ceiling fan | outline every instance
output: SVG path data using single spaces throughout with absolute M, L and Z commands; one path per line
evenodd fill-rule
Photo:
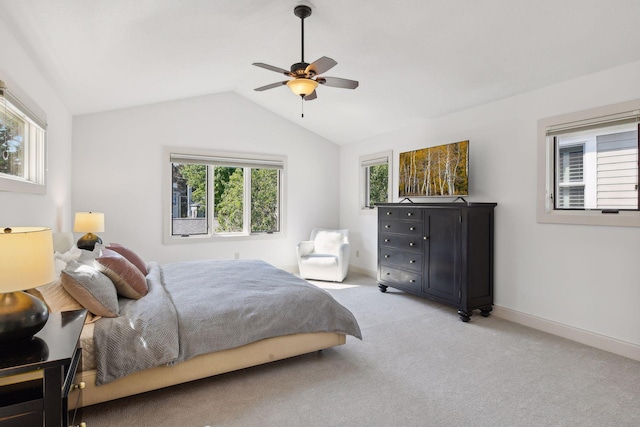
M 316 88 L 321 85 L 340 88 L 353 89 L 357 88 L 360 82 L 336 77 L 320 77 L 319 75 L 333 68 L 338 63 L 334 60 L 324 56 L 310 64 L 304 61 L 304 19 L 310 16 L 312 11 L 310 7 L 305 5 L 299 5 L 294 8 L 294 14 L 301 19 L 301 62 L 291 65 L 290 70 L 288 70 L 262 63 L 253 63 L 252 65 L 280 73 L 293 79 L 274 83 L 256 88 L 255 91 L 262 91 L 286 85 L 291 89 L 293 93 L 299 96 L 306 101 L 313 100 L 317 98 Z

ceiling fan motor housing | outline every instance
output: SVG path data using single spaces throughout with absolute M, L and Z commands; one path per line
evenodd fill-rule
M 300 62 L 292 65 L 290 69 L 291 73 L 293 73 L 299 77 L 306 76 L 306 69 L 309 65 L 308 63 L 304 62 Z

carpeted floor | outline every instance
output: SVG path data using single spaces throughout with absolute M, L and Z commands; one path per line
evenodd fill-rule
M 460 322 L 455 309 L 391 289 L 385 294 L 379 292 L 374 279 L 351 273 L 343 284 L 312 282 L 324 288 L 354 313 L 362 328 L 363 342 L 349 336 L 344 346 L 90 407 L 84 409 L 83 419 L 91 427 L 131 425 L 160 427 L 189 426 L 452 426 L 476 425 L 512 426 L 640 426 L 640 362 L 635 361 L 527 328 L 492 316 L 485 318 L 476 314 L 469 323 Z

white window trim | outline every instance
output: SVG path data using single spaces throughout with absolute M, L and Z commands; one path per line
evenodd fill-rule
M 14 192 L 34 194 L 46 194 L 47 150 L 46 152 L 47 131 L 46 114 L 29 98 L 21 92 L 19 88 L 9 82 L 0 80 L 0 110 L 5 108 L 4 101 L 5 99 L 15 107 L 20 113 L 24 120 L 31 122 L 44 130 L 44 137 L 39 142 L 34 139 L 29 142 L 29 149 L 30 153 L 29 157 L 28 170 L 29 178 L 25 179 L 18 177 L 0 173 L 0 191 Z M 11 90 L 7 87 L 11 84 Z
M 620 211 L 614 214 L 610 213 L 603 213 L 599 210 L 572 211 L 555 209 L 551 195 L 554 191 L 554 146 L 552 137 L 547 137 L 547 130 L 551 127 L 620 114 L 640 109 L 640 99 L 631 101 L 538 120 L 537 173 L 537 199 L 536 218 L 538 223 L 620 226 L 640 227 L 640 211 Z
M 377 214 L 377 210 L 366 206 L 367 197 L 366 190 L 367 189 L 366 182 L 367 178 L 366 173 L 366 166 L 383 163 L 382 159 L 386 159 L 388 166 L 388 201 L 392 201 L 392 164 L 393 154 L 392 150 L 388 150 L 359 157 L 359 209 L 361 214 Z
M 163 243 L 167 245 L 189 243 L 201 243 L 209 241 L 263 240 L 286 237 L 286 183 L 287 157 L 279 155 L 233 152 L 180 147 L 165 147 L 163 151 L 162 181 Z M 271 233 L 249 233 L 248 229 L 250 222 L 250 214 L 245 210 L 246 217 L 243 222 L 245 228 L 243 233 L 213 233 L 212 228 L 212 217 L 208 216 L 208 227 L 209 233 L 201 235 L 181 236 L 172 235 L 171 231 L 172 223 L 172 172 L 171 168 L 172 156 L 178 153 L 190 157 L 198 156 L 217 157 L 228 159 L 250 159 L 268 162 L 272 161 L 282 163 L 280 186 L 280 216 L 280 231 Z M 209 198 L 213 197 L 213 176 L 208 184 Z M 250 195 L 250 184 L 249 189 L 245 189 L 245 203 L 250 203 Z

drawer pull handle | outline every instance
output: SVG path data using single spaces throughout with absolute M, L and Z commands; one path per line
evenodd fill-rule
M 390 255 L 384 255 L 384 258 L 390 258 Z
M 415 246 L 415 243 L 414 242 L 410 242 L 409 245 L 409 246 L 413 246 L 411 247 Z
M 417 281 L 413 279 L 412 279 L 408 281 L 411 283 L 415 283 Z
M 390 227 L 391 229 L 391 225 L 385 225 L 385 228 L 389 229 Z
M 390 242 L 390 239 L 384 239 L 385 242 Z
M 416 262 L 416 260 L 410 260 L 410 261 L 408 262 L 412 264 Z
M 386 212 L 386 214 L 387 216 L 392 215 L 392 212 Z
M 413 231 L 417 228 L 413 227 L 410 227 L 409 230 L 411 231 Z
M 428 240 L 428 236 L 424 236 L 423 239 L 424 240 Z
M 71 388 L 72 388 L 72 390 L 80 389 L 84 389 L 86 387 L 86 383 L 83 381 L 78 384 L 73 384 Z
M 414 214 L 412 212 L 408 212 L 407 215 L 407 216 L 411 216 Z

